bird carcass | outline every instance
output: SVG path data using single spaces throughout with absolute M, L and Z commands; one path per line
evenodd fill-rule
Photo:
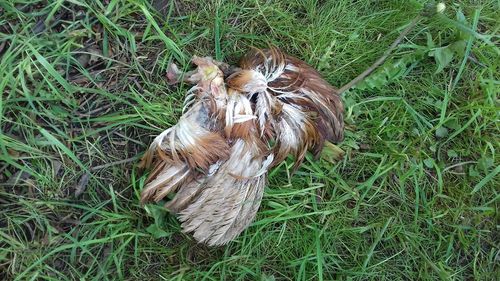
M 263 49 L 253 49 L 242 58 L 239 67 L 233 68 L 209 58 L 194 57 L 192 61 L 198 68 L 184 75 L 184 81 L 195 85 L 187 93 L 183 114 L 176 125 L 166 130 L 156 137 L 143 157 L 140 165 L 151 170 L 141 197 L 141 203 L 158 202 L 171 193 L 176 193 L 164 206 L 177 216 L 182 223 L 182 231 L 192 233 L 196 240 L 212 246 L 226 244 L 246 229 L 255 217 L 261 201 L 266 184 L 268 171 L 291 155 L 295 158 L 294 169 L 299 167 L 308 151 L 318 157 L 326 141 L 336 143 L 343 139 L 343 105 L 336 89 L 324 80 L 317 71 L 299 59 L 286 55 L 277 48 Z M 181 74 L 172 64 L 167 77 L 171 83 L 179 82 Z M 226 78 L 222 70 L 231 72 Z

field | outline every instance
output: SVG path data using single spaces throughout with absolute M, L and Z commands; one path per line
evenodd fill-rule
M 181 233 L 178 221 L 158 206 L 141 207 L 138 200 L 146 176 L 138 171 L 136 163 L 156 134 L 177 122 L 188 85 L 168 86 L 165 77 L 167 66 L 173 60 L 188 70 L 191 55 L 208 56 L 233 64 L 252 46 L 265 47 L 272 44 L 316 67 L 331 84 L 341 87 L 372 64 L 420 11 L 425 1 L 313 1 L 171 1 L 161 0 L 50 1 L 1 0 L 0 13 L 0 280 L 500 280 L 500 204 L 499 121 L 500 62 L 498 0 L 447 2 L 445 13 L 422 19 L 382 67 L 355 88 L 343 94 L 346 110 L 346 139 L 337 146 L 345 152 L 339 161 L 327 150 L 317 162 L 309 157 L 298 171 L 292 174 L 292 159 L 272 171 L 260 211 L 255 221 L 238 239 L 223 247 L 213 248 L 197 244 L 188 234 Z

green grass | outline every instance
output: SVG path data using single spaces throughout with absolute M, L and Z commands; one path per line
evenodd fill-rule
M 340 162 L 308 160 L 292 177 L 290 161 L 272 171 L 258 218 L 237 240 L 224 247 L 212 248 L 196 244 L 189 235 L 182 234 L 177 219 L 150 205 L 147 211 L 137 202 L 145 178 L 133 166 L 155 135 L 176 122 L 187 86 L 169 87 L 164 77 L 168 63 L 174 60 L 187 68 L 190 55 L 212 56 L 233 64 L 251 46 L 264 47 L 271 43 L 315 66 L 332 85 L 342 86 L 376 60 L 422 7 L 424 1 L 219 1 L 215 4 L 198 1 L 124 1 L 40 1 L 8 0 L 0 2 L 0 279 L 35 280 L 373 280 L 498 280 L 500 273 L 499 156 L 499 103 L 498 96 L 500 80 L 498 1 L 453 1 L 442 16 L 420 22 L 388 62 L 362 85 L 345 94 L 347 128 L 345 141 L 339 145 L 347 153 Z

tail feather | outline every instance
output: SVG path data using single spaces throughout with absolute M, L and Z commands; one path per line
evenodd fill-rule
M 204 176 L 199 179 L 195 179 L 179 188 L 178 191 L 173 199 L 166 203 L 164 207 L 173 213 L 178 213 L 184 209 L 199 195 L 202 190 L 203 183 L 206 179 Z
M 174 191 L 182 184 L 189 181 L 192 177 L 192 172 L 186 164 L 178 164 L 172 163 L 169 165 L 164 163 L 163 169 L 159 172 L 157 177 L 156 177 L 146 185 L 141 194 L 141 204 L 144 204 L 150 201 L 154 201 L 158 202 L 171 192 Z
M 224 245 L 241 233 L 250 223 L 254 219 L 259 206 L 267 177 L 267 170 L 271 161 L 262 154 L 262 143 L 238 139 L 233 146 L 229 159 L 219 169 L 217 173 L 207 179 L 202 185 L 200 194 L 183 210 L 179 214 L 179 219 L 183 222 L 182 227 L 185 232 L 193 232 L 193 236 L 200 242 L 205 242 L 211 245 Z
M 257 177 L 254 181 L 250 182 L 246 188 L 249 190 L 247 194 L 246 199 L 242 202 L 241 209 L 238 216 L 235 216 L 231 223 L 228 223 L 225 228 L 220 228 L 215 234 L 213 240 L 212 238 L 213 243 L 224 244 L 233 239 L 249 225 L 254 219 L 259 208 L 263 195 L 266 182 L 267 175 L 267 174 Z

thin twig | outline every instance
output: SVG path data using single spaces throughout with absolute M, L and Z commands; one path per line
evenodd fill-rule
M 386 51 L 382 57 L 381 57 L 367 69 L 355 78 L 345 85 L 340 88 L 338 92 L 340 94 L 348 90 L 359 82 L 361 81 L 369 75 L 378 67 L 382 64 L 403 39 L 413 28 L 420 20 L 423 16 L 421 14 L 414 19 L 391 45 Z
M 454 164 L 443 169 L 442 172 L 443 173 L 447 172 L 447 171 L 456 167 L 462 166 L 470 164 L 475 164 L 478 162 L 476 161 L 464 161 L 466 162 L 462 162 Z

